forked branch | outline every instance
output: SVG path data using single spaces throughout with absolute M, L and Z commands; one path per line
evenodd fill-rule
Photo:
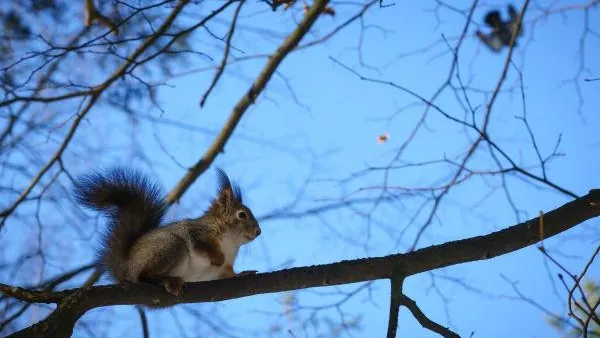
M 116 305 L 131 305 L 138 304 L 167 306 L 176 304 L 220 301 L 254 295 L 302 289 L 313 287 L 338 285 L 392 278 L 393 274 L 401 270 L 403 278 L 420 273 L 462 263 L 488 259 L 513 252 L 559 234 L 589 219 L 600 216 L 600 190 L 592 190 L 586 195 L 544 214 L 543 238 L 538 217 L 493 233 L 424 248 L 408 253 L 343 261 L 335 263 L 308 267 L 301 267 L 261 274 L 206 282 L 188 283 L 182 297 L 175 297 L 169 294 L 160 286 L 140 283 L 131 285 L 114 285 L 102 286 L 56 292 L 32 291 L 16 287 L 0 284 L 0 292 L 25 301 L 32 301 L 44 303 L 57 303 L 58 307 L 47 319 L 17 333 L 13 337 L 60 337 L 69 335 L 76 321 L 89 310 L 100 307 Z M 403 296 L 400 301 L 411 309 L 412 303 Z

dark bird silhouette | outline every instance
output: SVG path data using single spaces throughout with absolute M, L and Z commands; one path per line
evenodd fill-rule
M 486 14 L 484 21 L 492 30 L 488 35 L 478 30 L 476 34 L 479 39 L 494 52 L 500 52 L 504 46 L 510 46 L 511 38 L 516 34 L 518 39 L 523 33 L 522 25 L 518 25 L 518 14 L 516 10 L 512 5 L 508 5 L 509 20 L 503 21 L 500 14 L 500 11 L 496 10 L 490 11 Z M 517 46 L 517 39 L 515 38 L 514 46 Z

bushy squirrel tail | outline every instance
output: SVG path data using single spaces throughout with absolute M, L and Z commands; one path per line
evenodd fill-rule
M 160 187 L 140 171 L 126 168 L 117 167 L 94 172 L 80 177 L 75 184 L 74 195 L 77 201 L 84 206 L 103 212 L 108 219 L 108 226 L 100 254 L 109 271 L 117 280 L 122 281 L 126 279 L 129 251 L 136 241 L 146 233 L 160 226 L 166 211 L 166 204 Z

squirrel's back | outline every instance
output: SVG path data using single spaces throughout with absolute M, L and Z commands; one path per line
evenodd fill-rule
M 104 212 L 108 220 L 108 228 L 103 243 L 103 250 L 101 254 L 108 269 L 120 281 L 125 279 L 127 268 L 129 250 L 137 240 L 145 234 L 161 225 L 166 210 L 166 206 L 161 189 L 145 175 L 138 170 L 116 167 L 90 173 L 79 178 L 74 187 L 74 195 L 78 202 L 87 207 Z

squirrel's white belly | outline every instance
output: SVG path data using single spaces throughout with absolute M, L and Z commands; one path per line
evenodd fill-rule
M 197 254 L 194 252 L 189 255 L 189 260 L 187 272 L 182 277 L 185 282 L 204 281 L 218 279 L 224 267 L 225 266 L 216 266 L 211 264 L 210 260 L 206 257 L 202 255 Z
M 169 274 L 169 275 L 182 278 L 186 282 L 194 282 L 214 280 L 221 278 L 221 275 L 224 270 L 226 265 L 231 265 L 238 253 L 238 246 L 227 236 L 225 236 L 219 243 L 221 249 L 225 257 L 225 261 L 223 265 L 219 266 L 212 265 L 210 259 L 204 255 L 197 253 L 193 248 L 191 242 L 188 243 L 188 255 L 181 259 L 181 261 Z
M 182 278 L 186 282 L 192 282 L 213 280 L 218 279 L 224 267 L 225 266 L 216 266 L 212 265 L 209 259 L 203 255 L 197 254 L 195 251 L 191 250 L 171 272 L 169 275 Z

